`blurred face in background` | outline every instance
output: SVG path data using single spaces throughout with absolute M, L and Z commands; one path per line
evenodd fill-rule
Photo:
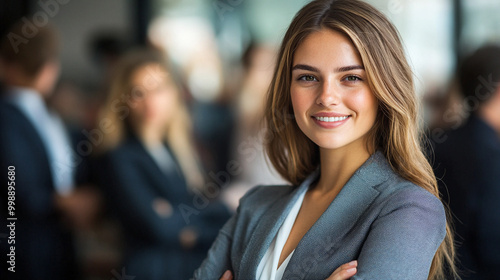
M 129 103 L 131 121 L 135 126 L 148 127 L 154 127 L 160 129 L 164 128 L 173 119 L 175 109 L 178 103 L 178 90 L 170 74 L 160 64 L 147 64 L 138 68 L 131 74 L 130 79 L 131 87 L 130 94 L 131 94 Z

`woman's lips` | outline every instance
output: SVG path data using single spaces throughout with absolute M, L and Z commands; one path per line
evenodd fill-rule
M 315 123 L 324 128 L 335 128 L 340 126 L 348 121 L 350 117 L 350 115 L 329 114 L 319 114 L 312 116 L 312 120 L 313 119 Z

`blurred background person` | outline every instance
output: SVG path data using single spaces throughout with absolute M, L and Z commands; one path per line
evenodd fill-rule
M 464 274 L 463 279 L 497 279 L 500 274 L 500 210 L 499 206 L 500 200 L 500 46 L 491 45 L 482 47 L 464 60 L 458 71 L 458 78 L 463 96 L 463 104 L 470 115 L 463 125 L 456 129 L 448 131 L 441 142 L 435 142 L 434 149 L 435 158 L 430 160 L 434 165 L 435 172 L 440 184 L 441 190 L 453 213 L 458 245 L 458 255 Z
M 80 183 L 76 180 L 79 162 L 75 160 L 72 143 L 62 119 L 45 103 L 52 92 L 60 72 L 58 55 L 59 51 L 59 42 L 56 30 L 49 25 L 37 28 L 28 39 L 26 36 L 27 21 L 18 21 L 11 28 L 0 44 L 0 65 L 2 69 L 2 82 L 4 86 L 0 108 L 0 164 L 3 171 L 10 166 L 15 167 L 16 176 L 15 187 L 15 216 L 17 220 L 15 230 L 16 273 L 12 273 L 7 270 L 7 261 L 2 262 L 1 279 L 77 279 L 77 273 L 72 230 L 84 228 L 90 224 L 98 208 L 98 195 L 87 187 L 75 188 Z M 5 253 L 10 246 L 6 242 L 2 242 L 2 261 L 7 257 Z M 0 196 L 2 200 L 2 209 L 6 209 L 7 192 L 2 192 Z M 6 211 L 2 211 L 2 220 L 6 221 Z M 7 185 L 6 181 L 1 183 Z
M 226 169 L 227 164 L 232 158 L 230 147 L 234 129 L 236 128 L 235 113 L 231 105 L 235 94 L 235 87 L 239 82 L 240 78 L 238 66 L 228 68 L 224 59 L 224 55 L 219 47 L 215 31 L 210 21 L 202 17 L 166 16 L 154 19 L 151 23 L 149 31 L 149 39 L 152 44 L 165 52 L 181 74 L 182 83 L 186 91 L 193 123 L 193 130 L 200 153 L 200 158 L 206 170 L 218 172 Z M 195 10 L 194 6 L 188 5 L 190 9 Z
M 174 74 L 161 53 L 154 50 L 142 49 L 126 54 L 117 66 L 117 70 L 111 84 L 111 90 L 101 123 L 107 122 L 104 141 L 101 148 L 105 151 L 103 162 L 102 187 L 106 194 L 108 205 L 122 225 L 126 243 L 126 250 L 124 264 L 127 274 L 150 280 L 163 279 L 188 279 L 204 258 L 219 229 L 229 217 L 229 211 L 220 203 L 215 202 L 194 208 L 195 200 L 203 197 L 204 179 L 190 135 L 191 127 L 190 118 Z

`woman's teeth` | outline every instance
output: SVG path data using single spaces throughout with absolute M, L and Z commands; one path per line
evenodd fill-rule
M 345 116 L 341 117 L 315 117 L 317 120 L 325 122 L 335 122 L 342 121 L 348 118 L 350 116 Z

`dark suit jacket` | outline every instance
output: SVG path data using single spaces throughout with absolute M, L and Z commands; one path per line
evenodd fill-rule
M 353 260 L 358 260 L 358 272 L 351 280 L 369 279 L 393 280 L 427 280 L 431 262 L 437 249 L 444 239 L 446 222 L 444 207 L 439 199 L 424 189 L 403 179 L 394 172 L 381 152 L 377 152 L 368 159 L 354 174 L 326 210 L 299 242 L 284 272 L 283 279 L 325 280 L 338 266 Z M 249 191 L 241 200 L 236 214 L 225 224 L 209 252 L 208 257 L 194 275 L 194 279 L 219 279 L 226 269 L 233 271 L 236 280 L 255 279 L 256 271 L 258 265 L 297 199 L 320 174 L 317 170 L 299 186 L 260 186 Z
M 463 279 L 498 279 L 500 271 L 500 138 L 492 128 L 477 116 L 472 115 L 465 125 L 453 131 L 449 131 L 443 143 L 434 143 L 435 160 L 432 160 L 437 178 L 441 178 L 439 182 L 445 201 L 449 201 L 449 205 L 454 216 L 454 225 L 456 229 L 456 238 L 459 244 L 458 251 L 462 269 L 477 272 L 465 274 Z
M 15 166 L 15 214 L 17 218 L 15 230 L 16 266 L 16 273 L 7 272 L 6 254 L 10 248 L 6 238 L 0 239 L 2 269 L 0 273 L 1 279 L 22 279 L 59 280 L 74 279 L 74 272 L 73 243 L 68 230 L 62 225 L 60 215 L 54 206 L 53 197 L 55 193 L 47 153 L 40 137 L 31 123 L 18 108 L 0 100 L 0 166 L 2 191 L 0 193 L 1 200 L 0 211 L 1 226 L 0 233 L 6 233 L 7 197 L 7 174 L 8 166 Z
M 103 187 L 105 193 L 114 213 L 123 226 L 128 250 L 125 265 L 128 275 L 133 275 L 141 279 L 188 279 L 204 258 L 218 231 L 229 217 L 229 213 L 226 207 L 219 203 L 212 203 L 199 208 L 193 206 L 194 200 L 199 198 L 189 192 L 184 178 L 179 171 L 173 170 L 167 175 L 162 171 L 137 138 L 130 133 L 126 140 L 118 147 L 106 155 L 104 160 Z M 198 237 L 194 248 L 186 249 L 181 246 L 179 239 L 180 231 L 189 226 L 198 232 Z M 172 206 L 173 211 L 169 217 L 161 217 L 154 211 L 153 204 L 156 198 L 166 199 Z M 194 209 L 189 214 L 181 209 Z

